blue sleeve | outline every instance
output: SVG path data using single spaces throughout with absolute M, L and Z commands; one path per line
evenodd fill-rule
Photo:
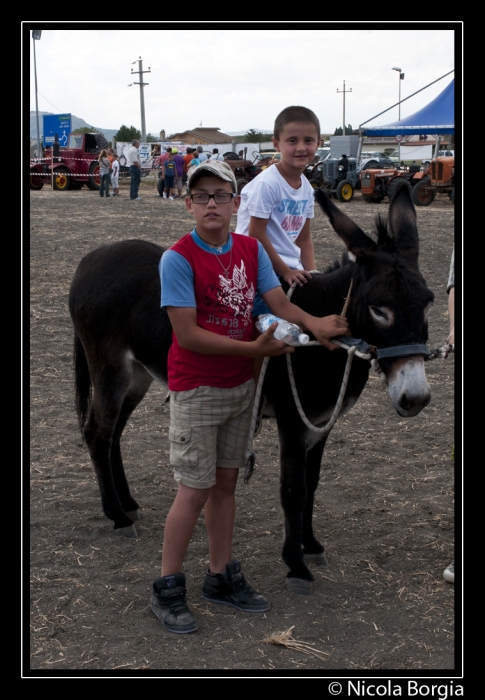
M 257 292 L 261 295 L 273 288 L 280 286 L 280 282 L 273 268 L 272 264 L 268 255 L 259 241 L 258 242 L 258 283 Z
M 190 265 L 184 257 L 175 251 L 167 250 L 161 258 L 159 265 L 159 271 L 161 282 L 161 306 L 166 307 L 171 306 L 196 308 L 196 303 L 194 289 L 193 273 Z

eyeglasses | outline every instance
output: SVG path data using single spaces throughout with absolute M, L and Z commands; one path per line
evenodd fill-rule
M 216 203 L 219 204 L 229 203 L 236 195 L 235 193 L 220 192 L 213 194 L 199 193 L 190 195 L 191 202 L 198 204 L 207 204 L 212 197 Z

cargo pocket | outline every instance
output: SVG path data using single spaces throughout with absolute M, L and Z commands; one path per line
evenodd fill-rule
M 198 462 L 197 456 L 197 447 L 192 438 L 192 433 L 191 429 L 180 430 L 169 428 L 170 452 L 170 464 L 175 467 L 181 466 L 196 467 Z

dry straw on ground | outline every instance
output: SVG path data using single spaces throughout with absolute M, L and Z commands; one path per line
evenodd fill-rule
M 292 637 L 294 626 L 293 626 L 283 632 L 275 632 L 263 640 L 263 642 L 294 649 L 303 653 L 312 655 L 324 661 L 331 655 L 327 653 L 314 648 L 305 642 L 303 642 L 296 640 Z

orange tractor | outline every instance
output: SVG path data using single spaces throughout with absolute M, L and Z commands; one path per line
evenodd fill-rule
M 411 165 L 408 170 L 400 170 L 396 168 L 371 168 L 361 171 L 359 174 L 361 185 L 361 191 L 365 202 L 372 203 L 380 203 L 386 196 L 391 200 L 395 190 L 403 179 L 406 181 L 408 186 L 411 191 L 411 196 L 413 199 L 413 192 L 425 177 L 425 172 L 417 165 Z
M 444 156 L 432 160 L 423 173 L 424 176 L 419 183 L 413 188 L 412 195 L 412 200 L 416 206 L 429 206 L 433 201 L 437 193 L 446 193 L 454 204 L 454 156 Z

